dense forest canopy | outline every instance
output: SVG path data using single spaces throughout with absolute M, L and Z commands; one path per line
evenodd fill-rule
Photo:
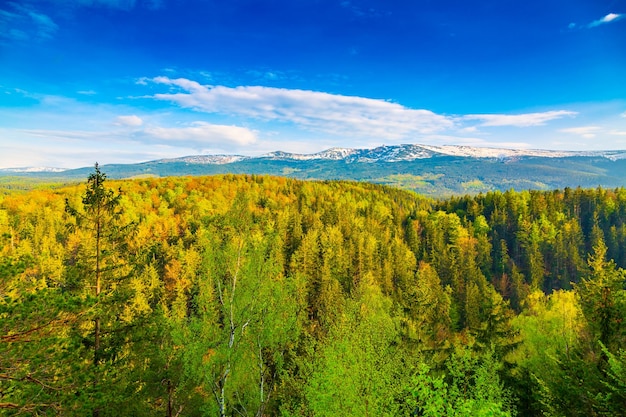
M 555 191 L 495 192 L 436 201 L 385 186 L 350 182 L 309 182 L 270 176 L 233 175 L 109 181 L 97 166 L 85 185 L 0 192 L 0 411 L 5 415 L 326 416 L 561 416 L 621 416 L 626 408 L 626 289 L 626 189 L 567 189 Z

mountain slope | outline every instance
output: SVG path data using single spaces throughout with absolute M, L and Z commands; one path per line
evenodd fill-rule
M 474 158 L 486 158 L 507 159 L 521 157 L 539 157 L 552 158 L 575 157 L 603 157 L 613 160 L 626 158 L 626 151 L 562 151 L 540 150 L 493 148 L 447 145 L 443 146 L 408 144 L 395 146 L 382 146 L 371 149 L 333 148 L 313 154 L 297 154 L 279 151 L 273 152 L 256 157 L 248 157 L 237 155 L 203 155 L 161 160 L 156 162 L 179 162 L 213 164 L 227 164 L 246 160 L 263 159 L 291 161 L 303 161 L 322 160 L 343 161 L 347 163 L 362 162 L 390 162 L 411 161 L 439 156 L 452 156 Z
M 294 154 L 283 152 L 274 152 L 257 157 L 249 157 L 237 155 L 201 155 L 124 165 L 118 164 L 104 165 L 103 170 L 112 178 L 124 178 L 149 175 L 154 176 L 205 175 L 228 173 L 266 174 L 318 180 L 343 179 L 378 183 L 396 186 L 435 196 L 483 192 L 488 190 L 525 189 L 550 189 L 570 187 L 609 187 L 626 186 L 626 151 L 611 151 L 583 152 L 482 148 L 459 146 L 401 145 L 364 149 L 334 148 L 314 154 Z M 0 175 L 8 175 L 55 179 L 83 179 L 89 174 L 91 167 L 60 172 L 0 172 Z

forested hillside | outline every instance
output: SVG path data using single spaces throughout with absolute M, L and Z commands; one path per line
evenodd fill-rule
M 309 182 L 276 177 L 239 175 L 110 181 L 97 167 L 85 185 L 0 193 L 0 415 L 139 416 L 622 416 L 626 407 L 626 274 L 626 189 L 566 189 L 561 191 L 497 192 L 437 201 L 406 191 L 360 182 Z
M 212 156 L 201 156 L 167 160 L 153 161 L 137 164 L 108 164 L 103 168 L 111 178 L 122 179 L 150 176 L 159 177 L 192 175 L 196 176 L 238 174 L 285 176 L 302 180 L 336 180 L 363 181 L 403 188 L 433 197 L 470 194 L 499 190 L 503 192 L 509 189 L 525 189 L 548 190 L 579 186 L 612 188 L 626 186 L 626 160 L 618 155 L 604 157 L 598 155 L 559 157 L 528 156 L 479 158 L 463 156 L 437 155 L 431 157 L 411 160 L 388 160 L 379 155 L 379 160 L 311 159 L 300 160 L 291 158 L 269 157 L 250 158 L 228 163 L 198 162 Z M 56 172 L 20 172 L 0 170 L 0 185 L 19 187 L 30 181 L 55 181 L 59 183 L 78 181 L 88 176 L 90 167 Z M 399 147 L 388 146 L 374 149 L 369 157 L 375 158 L 379 153 L 397 151 Z M 403 145 L 409 147 L 419 145 Z

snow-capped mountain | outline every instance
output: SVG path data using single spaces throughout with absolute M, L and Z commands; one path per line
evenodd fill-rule
M 346 163 L 383 163 L 408 162 L 446 156 L 475 159 L 509 160 L 524 157 L 547 158 L 563 158 L 578 157 L 603 158 L 613 161 L 626 159 L 626 150 L 604 151 L 565 151 L 497 148 L 448 145 L 438 146 L 434 145 L 404 144 L 361 149 L 335 147 L 317 153 L 303 154 L 276 151 L 257 156 L 229 155 L 222 154 L 214 155 L 194 155 L 176 158 L 171 158 L 130 165 L 158 164 L 164 166 L 181 163 L 191 165 L 217 166 L 258 161 L 276 161 L 305 162 L 342 161 Z M 0 174 L 12 174 L 63 173 L 77 170 L 48 167 L 25 167 L 21 168 L 10 168 L 0 169 Z
M 347 148 L 339 148 L 331 148 L 327 150 L 312 154 L 296 154 L 279 151 L 272 152 L 260 156 L 257 158 L 265 158 L 277 160 L 298 160 L 302 161 L 319 160 L 346 160 L 359 150 Z
M 409 144 L 405 145 L 383 146 L 370 149 L 335 148 L 311 154 L 301 154 L 278 151 L 256 156 L 228 155 L 199 155 L 151 161 L 135 164 L 111 164 L 100 166 L 110 179 L 176 176 L 233 174 L 273 175 L 315 180 L 342 180 L 365 181 L 411 189 L 419 193 L 435 196 L 483 192 L 492 190 L 525 189 L 537 189 L 546 190 L 569 187 L 626 187 L 626 150 L 606 151 L 559 151 L 492 148 L 447 145 L 443 146 Z M 0 170 L 0 175 L 46 178 L 54 178 L 58 181 L 83 180 L 88 177 L 93 167 L 69 170 L 57 170 L 49 168 L 27 168 Z
M 197 155 L 193 156 L 189 156 L 178 158 L 162 159 L 155 162 L 163 163 L 182 162 L 192 164 L 211 164 L 220 165 L 238 162 L 250 158 L 245 156 L 235 155 Z
M 449 156 L 473 158 L 483 158 L 504 159 L 526 157 L 558 158 L 577 157 L 601 157 L 613 160 L 626 158 L 626 151 L 564 151 L 496 148 L 447 145 L 443 146 L 408 144 L 406 145 L 382 146 L 371 149 L 331 148 L 327 150 L 311 154 L 300 154 L 277 151 L 258 156 L 252 157 L 237 155 L 202 155 L 160 160 L 159 163 L 180 162 L 192 164 L 226 164 L 255 159 L 263 159 L 293 161 L 310 161 L 319 160 L 342 161 L 349 163 L 367 163 L 411 161 L 439 156 Z

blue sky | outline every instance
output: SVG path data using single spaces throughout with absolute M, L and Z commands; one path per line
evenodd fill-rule
M 257 155 L 276 150 L 311 153 L 332 147 L 368 147 L 406 143 L 576 150 L 626 149 L 626 0 L 508 0 L 466 1 L 246 0 L 24 0 L 0 2 L 0 168 L 30 166 L 82 167 L 98 163 L 127 163 L 197 154 L 232 154 Z

